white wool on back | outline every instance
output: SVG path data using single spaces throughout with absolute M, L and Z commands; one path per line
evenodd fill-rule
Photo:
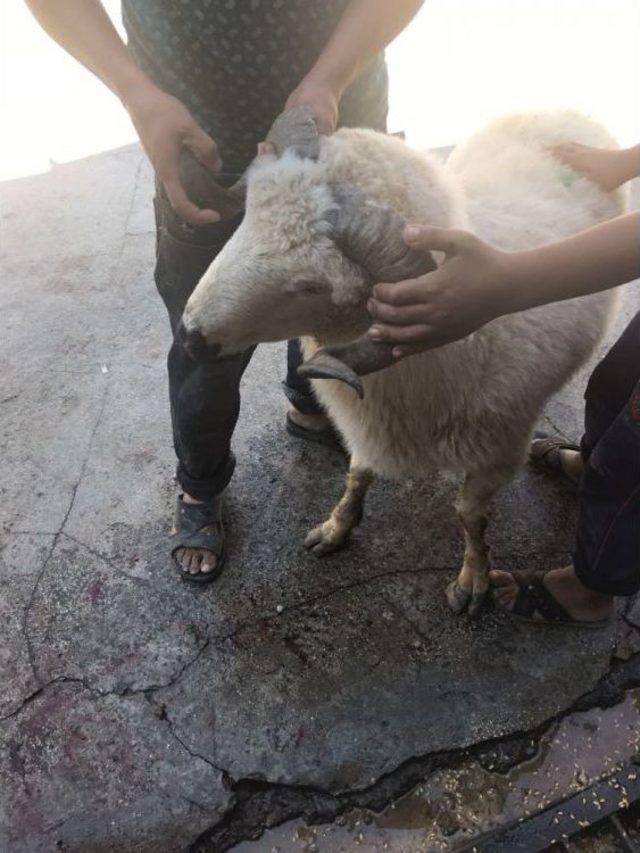
M 531 431 L 544 403 L 590 355 L 605 330 L 616 300 L 615 291 L 558 303 L 495 320 L 465 340 L 406 359 L 388 369 L 364 378 L 365 400 L 359 400 L 351 389 L 334 380 L 314 380 L 316 393 L 345 438 L 355 463 L 383 476 L 402 478 L 425 474 L 436 468 L 479 473 L 492 470 L 513 471 L 524 461 Z M 565 111 L 515 116 L 496 121 L 454 152 L 445 167 L 431 157 L 411 151 L 402 141 L 363 130 L 341 130 L 323 142 L 319 164 L 326 180 L 354 184 L 378 201 L 392 206 L 409 221 L 449 227 L 467 227 L 496 246 L 511 250 L 536 247 L 618 215 L 626 208 L 623 192 L 605 194 L 591 182 L 571 172 L 552 156 L 547 147 L 570 140 L 603 147 L 615 147 L 615 142 L 602 127 L 578 113 Z M 314 339 L 302 339 L 307 357 L 318 347 Z

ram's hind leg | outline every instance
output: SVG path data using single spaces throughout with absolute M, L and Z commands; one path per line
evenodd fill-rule
M 493 471 L 467 475 L 456 503 L 457 513 L 464 531 L 465 545 L 463 565 L 456 580 L 452 581 L 447 590 L 447 600 L 454 613 L 461 613 L 466 609 L 472 618 L 481 611 L 489 595 L 489 571 L 491 567 L 489 551 L 485 537 L 488 507 L 496 492 L 512 478 L 513 471 Z
M 345 490 L 343 495 L 327 521 L 310 531 L 305 541 L 305 547 L 315 555 L 321 557 L 345 546 L 353 529 L 360 523 L 363 513 L 364 499 L 367 491 L 376 476 L 369 470 L 356 464 L 352 459 L 347 476 Z

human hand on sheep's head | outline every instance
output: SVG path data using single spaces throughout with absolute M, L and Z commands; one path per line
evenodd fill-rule
M 298 106 L 308 106 L 313 112 L 319 133 L 329 135 L 334 132 L 337 126 L 339 110 L 339 97 L 328 84 L 315 80 L 311 77 L 306 77 L 290 95 L 285 105 L 285 110 Z
M 398 359 L 440 346 L 465 337 L 493 319 L 509 311 L 507 295 L 511 284 L 510 254 L 487 244 L 468 232 L 434 227 L 408 226 L 405 230 L 405 243 L 414 250 L 444 252 L 445 260 L 438 269 L 415 279 L 396 283 L 382 283 L 375 286 L 366 308 L 375 321 L 368 333 L 372 340 L 395 345 L 392 354 Z
M 216 144 L 199 126 L 186 108 L 179 100 L 150 84 L 137 89 L 126 99 L 125 103 L 141 142 L 176 213 L 186 222 L 195 226 L 212 223 L 221 219 L 217 210 L 199 208 L 188 196 L 180 176 L 180 161 L 185 149 L 189 150 L 204 167 L 213 172 L 220 170 L 221 163 Z

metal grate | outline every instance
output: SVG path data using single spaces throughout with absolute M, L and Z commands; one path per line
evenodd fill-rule
M 627 764 L 610 776 L 535 815 L 493 831 L 463 846 L 460 850 L 472 853 L 540 853 L 546 851 L 575 853 L 640 853 L 640 758 L 637 763 Z

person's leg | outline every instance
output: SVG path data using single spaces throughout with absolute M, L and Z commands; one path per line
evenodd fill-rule
M 588 590 L 610 596 L 631 596 L 640 589 L 640 377 L 624 407 L 606 432 L 592 449 L 581 481 L 579 522 L 573 561 L 576 577 Z M 640 375 L 640 338 L 639 334 L 635 376 Z
M 631 394 L 635 379 L 634 365 L 637 359 L 637 342 L 640 337 L 640 312 L 632 320 L 615 345 L 593 371 L 585 393 L 585 430 L 579 450 L 562 447 L 548 451 L 549 443 L 553 446 L 561 442 L 552 436 L 533 440 L 531 448 L 531 459 L 547 471 L 561 471 L 575 483 L 579 483 L 591 451 L 613 422 Z M 557 452 L 557 462 L 551 455 Z
M 174 338 L 168 357 L 169 388 L 174 445 L 178 461 L 177 476 L 185 504 L 209 501 L 226 487 L 233 473 L 234 459 L 230 450 L 230 442 L 239 411 L 239 385 L 241 376 L 251 356 L 250 352 L 204 364 L 194 361 L 185 350 L 178 325 L 188 298 L 202 275 L 237 227 L 239 221 L 219 223 L 196 229 L 184 225 L 174 213 L 162 190 L 158 188 L 155 203 L 157 232 L 155 280 L 168 312 Z M 214 571 L 217 557 L 207 548 L 183 548 L 175 555 L 184 570 L 194 574 Z M 205 534 L 215 532 L 213 523 L 211 529 L 203 528 Z
M 611 611 L 613 596 L 634 595 L 640 588 L 640 314 L 638 314 L 591 376 L 586 392 L 585 433 L 582 444 L 585 463 L 580 486 L 580 513 L 572 565 L 548 572 L 544 578 L 544 586 L 575 620 L 597 621 Z M 497 603 L 508 610 L 513 607 L 519 588 L 513 575 L 507 572 L 493 572 L 492 576 Z
M 585 430 L 581 445 L 583 459 L 587 461 L 593 449 L 609 428 L 627 403 L 640 376 L 640 311 L 632 319 L 620 337 L 592 373 L 585 392 Z

